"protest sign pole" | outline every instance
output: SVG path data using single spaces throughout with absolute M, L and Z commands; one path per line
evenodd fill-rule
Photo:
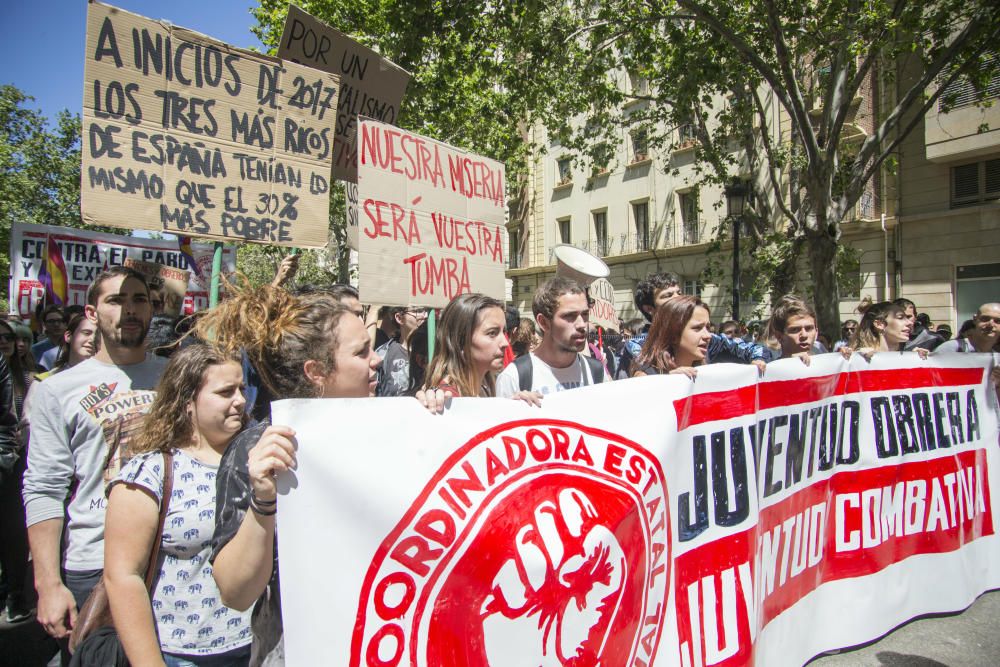
M 432 307 L 429 311 L 427 320 L 428 326 L 428 342 L 427 365 L 429 366 L 434 354 L 435 349 L 436 327 L 436 310 Z
M 212 271 L 210 286 L 210 298 L 209 305 L 210 309 L 215 308 L 218 303 L 220 279 L 224 244 L 220 241 L 216 241 L 214 244 Z

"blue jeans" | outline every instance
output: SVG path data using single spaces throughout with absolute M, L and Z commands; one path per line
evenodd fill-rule
M 163 656 L 166 667 L 245 667 L 249 664 L 250 652 L 250 644 L 221 654 L 206 655 L 202 656 L 183 655 L 164 653 Z

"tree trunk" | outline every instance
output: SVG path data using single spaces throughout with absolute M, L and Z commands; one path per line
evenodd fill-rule
M 807 232 L 806 243 L 810 269 L 810 278 L 813 289 L 813 304 L 817 314 L 819 330 L 834 339 L 839 338 L 840 326 L 839 301 L 839 289 L 836 270 L 836 261 L 838 245 L 837 239 L 826 231 L 826 225 L 820 225 L 820 230 Z

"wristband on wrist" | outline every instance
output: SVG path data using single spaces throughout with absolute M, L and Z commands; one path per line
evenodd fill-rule
M 255 495 L 251 494 L 250 499 L 250 507 L 253 512 L 261 516 L 272 516 L 276 514 L 276 500 L 270 501 L 260 501 Z
M 258 497 L 256 495 L 252 490 L 251 493 L 251 501 L 255 503 L 260 506 L 265 507 L 275 506 L 277 502 L 276 498 L 271 500 L 265 500 Z

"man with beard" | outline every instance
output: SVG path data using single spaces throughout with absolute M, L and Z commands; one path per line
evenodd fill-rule
M 96 355 L 38 385 L 31 408 L 30 445 L 23 491 L 38 600 L 37 617 L 44 629 L 56 639 L 67 637 L 75 621 L 78 610 L 102 574 L 106 483 L 126 458 L 129 441 L 152 402 L 155 387 L 167 360 L 146 354 L 144 343 L 152 314 L 148 288 L 143 276 L 130 268 L 115 267 L 98 275 L 88 290 L 85 314 L 97 327 Z
M 534 351 L 520 357 L 504 369 L 497 378 L 496 393 L 498 397 L 510 397 L 521 391 L 532 391 L 542 395 L 602 382 L 604 378 L 603 366 L 596 360 L 581 354 L 587 343 L 589 308 L 586 293 L 575 281 L 556 276 L 540 286 L 533 299 L 532 309 L 537 323 L 543 333 L 541 342 Z

